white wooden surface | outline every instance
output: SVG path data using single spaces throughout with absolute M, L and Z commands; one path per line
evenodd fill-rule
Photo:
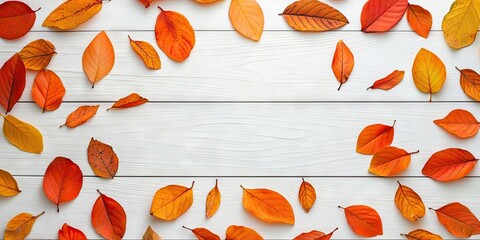
M 21 152 L 0 138 L 0 168 L 11 172 L 18 180 L 22 193 L 14 198 L 0 198 L 0 232 L 11 217 L 23 211 L 37 213 L 45 210 L 46 214 L 39 218 L 30 236 L 33 240 L 57 238 L 57 230 L 66 222 L 84 231 L 89 238 L 99 238 L 90 224 L 90 211 L 99 189 L 123 204 L 128 216 L 126 239 L 140 239 L 148 224 L 152 225 L 164 239 L 193 239 L 192 234 L 180 227 L 207 227 L 223 237 L 226 227 L 231 224 L 244 225 L 254 228 L 267 239 L 290 239 L 302 232 L 317 229 L 327 232 L 339 227 L 333 239 L 358 239 L 347 226 L 343 213 L 336 205 L 367 204 L 377 209 L 383 219 L 385 234 L 378 239 L 400 239 L 400 234 L 418 228 L 424 228 L 442 235 L 446 239 L 454 239 L 437 221 L 434 212 L 428 211 L 425 219 L 413 224 L 402 218 L 393 202 L 398 180 L 416 190 L 423 198 L 427 206 L 436 208 L 453 201 L 461 201 L 478 215 L 480 211 L 479 196 L 480 170 L 476 169 L 465 179 L 449 184 L 440 184 L 422 176 L 421 168 L 432 153 L 450 147 L 461 147 L 480 157 L 478 136 L 467 140 L 459 140 L 431 123 L 456 108 L 467 109 L 480 119 L 479 105 L 465 95 L 459 85 L 459 74 L 454 67 L 478 69 L 480 61 L 477 43 L 460 50 L 451 50 L 442 39 L 441 22 L 452 1 L 412 0 L 430 10 L 434 19 L 433 30 L 426 40 L 411 32 L 405 19 L 388 34 L 365 34 L 360 32 L 360 11 L 365 1 L 325 1 L 343 12 L 350 21 L 349 25 L 336 31 L 324 33 L 301 33 L 292 31 L 278 14 L 293 0 L 258 0 L 265 13 L 265 31 L 259 43 L 249 41 L 233 31 L 228 19 L 229 0 L 206 6 L 188 0 L 158 0 L 147 10 L 135 0 L 115 0 L 105 3 L 101 12 L 87 23 L 68 33 L 40 27 L 47 14 L 63 1 L 59 0 L 40 1 L 24 0 L 33 8 L 41 7 L 33 32 L 16 41 L 0 40 L 0 63 L 5 61 L 30 41 L 43 37 L 55 44 L 58 53 L 48 67 L 61 77 L 67 89 L 65 101 L 57 111 L 44 113 L 31 101 L 30 91 L 35 72 L 28 72 L 26 92 L 11 114 L 35 125 L 44 134 L 45 150 L 40 156 Z M 162 71 L 147 70 L 130 48 L 127 36 L 155 44 L 153 29 L 158 12 L 157 5 L 181 12 L 188 17 L 196 31 L 197 43 L 191 57 L 182 64 L 171 62 L 161 51 Z M 419 154 L 413 155 L 410 168 L 396 178 L 386 179 L 375 177 L 367 172 L 370 157 L 355 153 L 356 139 L 362 128 L 373 123 L 391 124 L 396 119 L 394 145 L 410 151 L 420 150 Z M 84 187 L 78 199 L 63 205 L 59 214 L 43 195 L 41 184 L 44 171 L 54 156 L 66 156 L 79 164 L 85 175 Z M 240 184 L 251 188 L 262 187 L 274 189 L 286 196 L 295 208 L 296 226 L 267 225 L 251 217 L 242 209 Z M 175 222 L 158 221 L 148 214 L 154 191 L 168 184 L 189 185 L 196 180 L 194 206 Z M 99 30 L 106 30 L 114 45 L 117 57 L 113 71 L 92 90 L 82 70 L 81 57 L 85 48 Z M 411 66 L 415 55 L 422 46 L 434 52 L 446 63 L 448 76 L 442 92 L 433 96 L 434 103 L 428 103 L 428 95 L 419 92 L 412 83 Z M 86 150 L 91 136 L 112 145 L 120 158 L 120 168 L 114 181 L 95 178 L 86 158 Z M 335 44 L 340 39 L 344 40 L 355 54 L 356 66 L 348 83 L 339 92 L 330 67 Z M 58 128 L 72 110 L 83 104 L 101 104 L 99 112 L 89 123 L 75 129 Z M 305 214 L 298 205 L 297 190 L 303 175 L 317 188 L 318 200 L 311 213 Z M 204 217 L 204 199 L 218 177 L 224 200 L 218 214 L 208 221 Z M 395 69 L 406 70 L 406 76 L 402 83 L 390 91 L 365 91 L 375 80 L 387 75 Z M 145 105 L 122 111 L 106 111 L 113 101 L 132 92 L 137 92 L 153 101 Z

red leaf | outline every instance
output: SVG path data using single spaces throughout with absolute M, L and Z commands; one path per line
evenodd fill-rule
M 7 39 L 16 39 L 21 37 L 28 33 L 33 26 L 37 17 L 35 12 L 39 10 L 33 11 L 29 6 L 22 2 L 18 1 L 6 1 L 0 5 L 0 37 Z
M 11 111 L 13 107 L 18 101 L 21 97 L 23 93 L 26 83 L 26 70 L 24 64 L 18 54 L 19 53 L 15 53 L 8 61 L 4 63 L 4 64 L 0 70 L 0 104 L 5 108 L 7 113 Z
M 87 240 L 87 239 L 84 233 L 78 229 L 72 227 L 65 223 L 64 223 L 62 227 L 63 228 L 58 231 L 58 236 L 59 240 Z
M 100 195 L 97 199 L 93 206 L 91 216 L 91 220 L 96 232 L 106 239 L 120 239 L 124 236 L 126 229 L 126 214 L 122 206 L 118 202 L 111 198 L 103 194 L 98 190 Z
M 466 175 L 474 168 L 478 160 L 469 152 L 465 150 L 457 148 L 449 148 L 435 153 L 431 156 L 427 162 L 422 170 L 422 174 L 423 174 L 435 180 L 445 182 L 457 180 L 464 177 Z
M 399 22 L 403 16 L 408 6 L 408 0 L 369 0 L 364 6 L 362 10 L 361 17 L 361 22 L 362 26 L 361 30 L 365 32 L 385 32 L 389 30 L 395 26 Z
M 344 209 L 346 218 L 349 225 L 354 232 L 359 235 L 365 237 L 372 237 L 380 235 L 383 235 L 382 221 L 377 211 L 370 207 L 365 205 L 354 205 L 346 208 L 338 207 Z

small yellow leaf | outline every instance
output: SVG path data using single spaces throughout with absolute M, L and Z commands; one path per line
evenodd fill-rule
M 19 55 L 24 64 L 26 69 L 33 70 L 41 70 L 47 67 L 55 53 L 55 46 L 50 42 L 46 40 L 42 39 L 37 40 L 33 41 L 26 45 L 19 53 Z
M 421 198 L 415 191 L 408 187 L 403 185 L 398 182 L 399 186 L 395 195 L 395 199 L 394 200 L 397 207 L 405 218 L 413 222 L 417 221 L 425 216 L 426 209 L 424 204 Z
M 221 195 L 220 191 L 218 187 L 218 178 L 214 187 L 214 188 L 211 189 L 207 196 L 206 201 L 206 217 L 209 218 L 210 218 L 216 213 L 220 206 L 221 202 Z
M 160 58 L 157 52 L 152 45 L 147 42 L 143 41 L 137 41 L 133 40 L 128 36 L 131 46 L 133 49 L 142 60 L 147 67 L 151 69 L 157 70 L 161 68 L 161 65 Z
M 298 195 L 302 208 L 308 213 L 312 207 L 316 200 L 316 192 L 314 187 L 308 182 L 306 182 L 302 177 L 302 182 L 300 186 Z
M 3 131 L 6 138 L 10 143 L 18 148 L 23 151 L 33 153 L 41 153 L 43 150 L 43 138 L 41 133 L 33 126 L 14 117 L 15 116 L 8 115 L 4 116 Z
M 440 58 L 430 51 L 426 49 L 422 48 L 417 54 L 412 67 L 412 73 L 414 82 L 417 88 L 422 92 L 430 94 L 430 101 L 432 101 L 432 94 L 440 91 L 446 79 L 446 69 L 444 64 Z
M 157 191 L 154 195 L 150 211 L 150 215 L 152 215 L 160 219 L 170 221 L 176 219 L 182 215 L 190 208 L 193 203 L 193 191 L 194 181 L 191 187 L 189 188 L 183 186 L 175 185 L 170 185 L 162 188 Z
M 43 212 L 38 215 L 34 216 L 28 213 L 21 213 L 17 215 L 8 222 L 5 231 L 4 239 L 7 240 L 16 240 L 25 239 L 31 231 L 35 222 L 37 218 L 45 213 L 46 212 Z
M 231 0 L 231 3 L 229 11 L 229 15 L 230 21 L 235 29 L 241 34 L 246 37 L 255 41 L 259 41 L 261 37 L 263 31 L 264 25 L 264 17 L 263 12 L 260 6 L 256 0 Z
M 20 193 L 22 191 L 20 191 L 16 181 L 10 173 L 6 171 L 0 169 L 0 196 L 9 197 L 14 196 Z

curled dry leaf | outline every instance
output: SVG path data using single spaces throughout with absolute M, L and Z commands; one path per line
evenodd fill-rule
M 231 0 L 229 11 L 229 18 L 232 25 L 237 32 L 246 37 L 255 41 L 259 41 L 263 32 L 264 24 L 264 15 L 261 7 L 256 0 Z
M 31 9 L 28 5 L 20 1 L 6 1 L 0 5 L 0 26 L 2 26 L 0 29 L 0 38 L 9 39 L 16 39 L 21 37 L 28 33 L 33 26 L 35 22 L 36 18 L 36 11 L 40 10 L 40 8 L 35 11 Z
M 400 234 L 403 236 L 408 240 L 443 240 L 443 238 L 442 237 L 438 235 L 422 229 L 417 229 L 407 234 Z
M 205 214 L 207 218 L 211 218 L 218 210 L 220 206 L 221 202 L 221 195 L 220 191 L 218 187 L 218 180 L 217 178 L 215 185 L 209 192 L 206 198 L 206 212 Z
M 458 148 L 448 148 L 435 153 L 431 156 L 425 165 L 422 170 L 422 174 L 431 178 L 435 180 L 445 182 L 454 181 L 462 178 L 471 172 L 475 166 L 478 160 L 468 151 Z
M 430 94 L 430 101 L 432 101 L 432 94 L 440 91 L 446 79 L 446 69 L 444 64 L 440 58 L 433 53 L 426 49 L 422 48 L 417 54 L 414 61 L 412 68 L 412 73 L 414 82 L 417 88 L 422 92 Z
M 445 118 L 434 120 L 433 122 L 444 129 L 448 132 L 458 137 L 463 138 L 469 138 L 475 136 L 480 128 L 480 124 L 474 116 L 469 112 L 465 110 L 461 109 L 453 109 Z
M 382 149 L 388 146 L 393 142 L 394 134 L 394 128 L 396 121 L 394 121 L 393 125 L 389 126 L 381 124 L 376 124 L 370 125 L 364 128 L 359 135 L 357 141 L 356 152 L 369 155 L 376 153 Z
M 412 152 L 408 152 L 402 149 L 395 147 L 385 147 L 379 151 L 373 156 L 370 164 L 369 171 L 370 172 L 379 176 L 389 177 L 397 174 L 407 169 L 410 163 L 411 159 L 411 155 L 419 152 L 420 151 Z
M 66 126 L 70 128 L 74 128 L 78 126 L 83 124 L 89 120 L 96 114 L 99 107 L 99 105 L 96 105 L 92 106 L 81 106 L 71 113 L 69 115 L 66 120 L 65 124 L 59 127 Z
M 46 212 L 43 212 L 39 214 L 35 216 L 34 216 L 28 213 L 21 213 L 12 218 L 7 224 L 5 231 L 4 238 L 6 240 L 11 240 L 24 239 L 28 236 L 32 229 L 37 218 L 44 214 Z
M 27 152 L 40 154 L 43 150 L 43 137 L 39 130 L 34 127 L 28 123 L 22 121 L 11 115 L 6 115 L 8 116 L 4 116 L 3 131 L 5 137 L 11 144 L 15 146 L 21 150 Z
M 135 93 L 131 93 L 131 94 L 125 97 L 120 99 L 113 104 L 107 111 L 111 109 L 121 109 L 133 107 L 147 103 L 149 100 L 140 96 L 139 94 Z
M 148 227 L 145 232 L 142 238 L 142 240 L 161 240 L 160 236 L 153 230 L 151 226 L 148 226 Z
M 336 46 L 336 48 L 332 62 L 332 69 L 335 76 L 337 80 L 340 84 L 338 90 L 340 90 L 343 84 L 347 82 L 354 67 L 354 58 L 353 54 L 345 43 L 340 39 Z
M 243 190 L 243 197 L 242 202 L 245 209 L 254 216 L 263 221 L 269 223 L 281 223 L 294 225 L 295 221 L 294 213 L 292 207 L 286 198 L 285 198 L 280 194 L 274 191 L 267 189 L 248 189 L 241 186 Z
M 232 225 L 227 228 L 226 232 L 226 236 L 225 240 L 247 240 L 245 239 L 252 240 L 263 240 L 263 237 L 259 235 L 256 231 L 250 228 L 242 226 L 241 226 Z
M 344 26 L 349 23 L 348 19 L 339 11 L 329 5 L 317 0 L 299 0 L 286 7 L 282 14 L 281 14 L 289 25 L 293 28 L 299 31 L 312 31 L 321 32 L 336 29 Z
M 455 0 L 452 4 L 450 10 L 445 16 L 442 22 L 442 29 L 444 33 L 444 37 L 449 46 L 456 49 L 464 47 L 470 45 L 475 40 L 480 23 L 480 18 L 478 14 L 480 11 L 480 1 L 476 0 Z
M 372 237 L 380 235 L 384 235 L 383 234 L 382 220 L 376 210 L 368 206 L 364 205 L 353 205 L 346 208 L 338 207 L 344 209 L 345 215 L 348 223 L 352 230 L 357 234 L 364 237 Z
M 54 55 L 56 54 L 55 47 L 50 41 L 42 39 L 38 39 L 31 42 L 24 47 L 22 49 L 19 53 L 19 55 L 24 64 L 26 69 L 33 70 L 41 70 L 47 67 L 51 60 Z
M 389 30 L 395 26 L 402 18 L 404 14 L 407 9 L 408 4 L 408 0 L 368 0 L 362 9 L 361 18 L 362 31 L 367 32 L 385 32 Z
M 8 60 L 4 64 L 0 70 L 0 103 L 5 109 L 7 113 L 11 111 L 14 106 L 18 101 L 22 95 L 26 84 L 26 70 L 24 65 L 17 52 Z
M 48 27 L 52 27 L 64 30 L 70 29 L 74 28 L 83 23 L 87 21 L 98 13 L 102 8 L 103 0 L 67 0 L 51 12 L 45 20 L 41 26 Z
M 33 84 L 32 91 L 32 97 L 38 106 L 42 108 L 43 112 L 47 111 L 51 111 L 55 110 L 59 108 L 62 102 L 64 96 L 66 92 L 65 88 L 60 78 L 52 70 L 43 69 L 37 73 Z
M 407 12 L 406 16 L 409 24 L 413 31 L 417 32 L 416 33 L 424 38 L 427 38 L 431 29 L 432 23 L 432 16 L 430 12 L 422 7 L 418 5 L 412 4 L 408 4 Z
M 298 195 L 300 203 L 305 212 L 309 212 L 316 200 L 316 192 L 314 187 L 308 182 L 306 182 L 302 177 L 302 182 L 299 188 L 299 192 Z
M 199 228 L 191 229 L 184 226 L 182 227 L 184 228 L 191 231 L 197 238 L 199 240 L 220 240 L 220 237 L 207 229 L 203 228 Z
M 170 221 L 176 219 L 185 213 L 191 206 L 193 202 L 193 191 L 194 183 L 193 181 L 191 187 L 189 188 L 183 186 L 175 185 L 169 185 L 158 190 L 155 194 L 153 198 L 151 207 L 150 214 L 160 219 Z
M 374 82 L 374 84 L 368 88 L 367 89 L 367 90 L 372 89 L 376 89 L 389 90 L 393 88 L 399 84 L 402 80 L 404 77 L 404 71 L 394 70 L 394 71 L 384 78 L 378 80 Z
M 460 73 L 460 85 L 465 94 L 474 99 L 477 101 L 480 101 L 480 75 L 476 72 L 474 70 L 468 69 L 462 69 L 456 68 Z
M 87 47 L 84 52 L 82 59 L 82 63 L 84 71 L 92 85 L 92 88 L 94 88 L 95 84 L 109 74 L 113 67 L 115 62 L 115 54 L 113 46 L 110 40 L 105 31 L 101 31 L 92 41 Z
M 472 236 L 480 234 L 480 222 L 476 216 L 471 212 L 469 208 L 457 202 L 453 202 L 442 207 L 438 209 L 429 209 L 434 210 L 440 223 L 453 235 L 457 237 L 463 238 L 467 238 Z
M 7 197 L 11 197 L 16 195 L 20 193 L 21 192 L 16 181 L 12 175 L 8 172 L 4 170 L 0 169 L 0 196 Z
M 171 59 L 178 62 L 181 62 L 188 58 L 195 45 L 195 33 L 187 18 L 183 15 L 174 11 L 166 11 L 159 7 L 161 12 L 159 14 L 156 21 L 155 30 L 155 35 L 157 44 L 164 53 Z
M 122 239 L 125 233 L 126 229 L 127 216 L 122 206 L 118 202 L 111 198 L 103 194 L 98 190 L 97 191 L 100 195 L 95 202 L 91 214 L 91 221 L 94 228 L 97 233 L 103 237 L 107 239 Z
M 80 230 L 70 226 L 68 224 L 64 223 L 62 227 L 63 228 L 58 231 L 58 236 L 59 240 L 87 240 L 87 238 L 84 233 Z
M 116 174 L 118 170 L 119 161 L 117 156 L 113 149 L 110 145 L 106 144 L 92 138 L 91 139 L 88 148 L 88 161 L 92 169 L 97 176 L 104 178 L 111 178 L 113 179 Z
M 413 222 L 417 221 L 425 216 L 426 209 L 424 204 L 420 196 L 412 189 L 406 186 L 401 184 L 397 181 L 399 185 L 397 190 L 395 196 L 394 200 L 395 204 L 405 218 Z
M 330 240 L 334 233 L 334 232 L 338 230 L 338 228 L 337 228 L 328 234 L 326 234 L 320 231 L 314 230 L 313 230 L 309 232 L 303 233 L 294 238 L 293 240 Z
M 147 67 L 151 69 L 157 70 L 161 68 L 161 65 L 160 58 L 157 52 L 151 44 L 147 42 L 143 41 L 138 41 L 132 40 L 129 35 L 128 37 L 130 42 L 131 47 L 142 60 Z

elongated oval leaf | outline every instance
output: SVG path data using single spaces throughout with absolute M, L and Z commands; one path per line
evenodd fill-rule
M 326 234 L 320 231 L 314 230 L 313 230 L 309 232 L 303 233 L 294 238 L 293 240 L 330 240 L 334 233 L 334 232 L 338 230 L 338 228 L 337 228 L 328 234 Z
M 403 16 L 407 8 L 408 4 L 408 0 L 368 0 L 364 6 L 362 10 L 361 17 L 361 22 L 362 26 L 361 30 L 365 32 L 385 32 L 389 30 L 395 26 L 399 22 Z
M 0 70 L 0 105 L 3 106 L 7 113 L 11 111 L 14 106 L 22 96 L 26 83 L 26 70 L 24 65 L 18 54 L 16 53 L 7 61 L 4 64 Z
M 16 195 L 20 193 L 21 192 L 16 181 L 12 175 L 8 172 L 4 170 L 0 169 L 0 196 L 7 197 L 11 197 Z
M 0 26 L 2 26 L 0 29 L 0 38 L 9 39 L 16 39 L 21 37 L 28 33 L 33 26 L 35 22 L 36 18 L 36 11 L 34 11 L 26 4 L 20 1 L 6 1 L 0 5 Z
M 344 209 L 345 215 L 348 223 L 352 230 L 357 234 L 364 237 L 372 237 L 380 235 L 383 235 L 382 221 L 377 211 L 370 207 L 365 205 L 353 205 L 346 208 L 338 207 Z
M 372 89 L 378 89 L 387 90 L 391 89 L 399 84 L 402 80 L 404 76 L 405 71 L 394 70 L 394 71 L 384 78 L 378 80 L 374 82 L 374 84 L 368 88 L 367 89 L 367 90 Z
M 142 240 L 161 240 L 161 239 L 157 232 L 156 233 L 150 225 L 149 225 L 144 234 L 142 238 Z
M 401 184 L 398 182 L 399 186 L 396 192 L 394 200 L 395 204 L 405 218 L 413 222 L 417 221 L 425 216 L 426 209 L 424 204 L 420 196 L 412 189 L 406 186 Z
M 51 60 L 54 55 L 56 54 L 55 47 L 51 42 L 43 39 L 38 39 L 31 42 L 24 47 L 22 49 L 19 53 L 19 55 L 24 64 L 26 69 L 33 70 L 41 70 L 47 67 Z
M 263 237 L 259 235 L 256 231 L 250 228 L 242 226 L 241 226 L 232 225 L 227 228 L 226 232 L 226 236 L 225 240 L 247 240 L 245 239 L 252 240 L 263 240 Z
M 41 26 L 48 27 L 52 27 L 64 30 L 70 29 L 74 28 L 83 23 L 87 21 L 98 13 L 102 8 L 103 0 L 67 0 L 51 12 L 45 20 Z
M 113 149 L 110 145 L 106 144 L 92 138 L 91 139 L 88 148 L 88 161 L 92 169 L 97 176 L 104 178 L 111 178 L 113 179 L 116 174 L 118 170 L 119 161 L 117 156 Z
M 457 237 L 463 238 L 467 238 L 472 236 L 480 234 L 480 222 L 476 216 L 471 212 L 469 208 L 458 202 L 453 202 L 442 207 L 438 209 L 430 209 L 434 210 L 440 223 L 453 235 Z
M 292 207 L 288 201 L 280 194 L 274 191 L 267 189 L 247 189 L 242 186 L 243 192 L 243 198 L 242 202 L 245 209 L 254 216 L 263 221 L 269 223 L 282 223 L 294 225 L 295 221 L 294 213 Z
M 6 240 L 11 240 L 24 239 L 28 236 L 32 229 L 37 218 L 45 213 L 46 212 L 43 212 L 39 214 L 35 216 L 34 216 L 28 213 L 21 213 L 12 218 L 7 224 L 5 231 L 4 238 Z
M 416 33 L 424 38 L 427 38 L 431 29 L 432 23 L 432 16 L 430 12 L 422 7 L 418 5 L 412 4 L 408 4 L 407 12 L 406 16 L 409 24 L 413 31 L 417 32 Z
M 122 206 L 115 200 L 103 194 L 97 190 L 100 195 L 95 202 L 91 214 L 91 221 L 95 231 L 103 237 L 107 239 L 122 239 L 125 233 L 126 229 L 127 217 L 125 212 Z
M 111 106 L 107 111 L 111 109 L 121 109 L 133 107 L 147 103 L 149 100 L 140 96 L 140 95 L 136 93 L 132 93 L 127 96 L 123 98 L 120 99 Z
M 444 64 L 438 56 L 426 49 L 422 48 L 417 54 L 414 61 L 412 68 L 412 73 L 414 82 L 417 88 L 422 92 L 430 94 L 430 101 L 432 101 L 432 94 L 440 91 L 446 79 L 446 69 Z
M 65 124 L 59 127 L 66 126 L 70 128 L 74 128 L 78 126 L 83 124 L 92 118 L 96 113 L 99 107 L 99 105 L 94 105 L 96 106 L 81 106 L 71 113 L 69 115 L 66 120 Z
M 69 224 L 64 223 L 62 227 L 63 228 L 58 231 L 58 236 L 59 240 L 87 240 L 87 238 L 83 232 L 78 229 L 75 228 L 68 225 Z
M 53 71 L 44 69 L 38 72 L 35 78 L 32 89 L 32 98 L 40 108 L 41 107 L 43 111 L 51 111 L 55 110 L 59 108 L 62 102 L 64 96 L 66 92 L 65 88 L 60 78 Z
M 431 156 L 425 165 L 422 170 L 422 174 L 423 174 L 435 180 L 444 182 L 453 181 L 460 179 L 467 175 L 475 166 L 478 160 L 469 152 L 465 150 L 457 148 L 448 148 L 435 153 Z
M 465 93 L 468 96 L 477 101 L 480 101 L 480 75 L 476 72 L 474 70 L 468 69 L 462 69 L 456 68 L 460 73 L 460 85 L 462 89 Z
M 449 46 L 456 49 L 464 47 L 470 45 L 475 40 L 480 23 L 480 19 L 479 15 L 480 11 L 480 1 L 476 0 L 455 0 L 452 4 L 449 12 L 445 16 L 442 22 L 442 29 L 444 33 L 444 37 Z
M 373 173 L 379 176 L 389 177 L 396 175 L 401 172 L 407 169 L 410 163 L 411 155 L 419 152 L 420 151 L 412 152 L 408 153 L 408 152 L 402 149 L 395 147 L 385 147 L 375 154 L 372 158 L 370 165 L 369 172 Z
M 4 116 L 3 131 L 5 137 L 11 144 L 15 146 L 21 150 L 27 152 L 40 154 L 43 150 L 43 137 L 39 130 L 34 127 L 28 123 L 22 121 L 11 115 Z
M 359 135 L 357 141 L 356 151 L 359 153 L 371 155 L 376 153 L 382 149 L 388 146 L 392 143 L 394 136 L 394 131 L 395 121 L 392 126 L 389 126 L 381 124 L 376 124 L 370 125 L 364 128 Z
M 138 41 L 132 40 L 129 35 L 128 37 L 132 48 L 136 53 L 142 60 L 147 67 L 151 69 L 157 70 L 161 68 L 161 65 L 160 58 L 157 52 L 150 43 L 143 41 Z
M 354 67 L 355 62 L 353 54 L 345 43 L 340 39 L 336 46 L 336 48 L 332 62 L 332 69 L 335 76 L 337 80 L 340 84 L 338 90 L 340 90 L 343 84 L 347 82 Z
M 443 240 L 443 238 L 442 237 L 438 235 L 422 229 L 416 229 L 407 234 L 400 234 L 403 236 L 408 240 Z
M 206 212 L 205 214 L 207 218 L 211 218 L 218 210 L 220 206 L 221 202 L 221 195 L 220 191 L 218 187 L 218 180 L 217 178 L 215 185 L 209 192 L 206 198 Z
M 176 219 L 185 213 L 191 206 L 193 202 L 193 191 L 194 181 L 191 187 L 189 188 L 183 186 L 175 185 L 170 185 L 162 188 L 157 191 L 154 195 L 150 211 L 150 215 L 152 215 L 160 219 L 170 221 Z
M 306 182 L 302 177 L 302 182 L 300 186 L 298 195 L 300 203 L 305 212 L 309 212 L 316 200 L 316 192 L 314 187 L 308 182 Z
M 463 138 L 469 138 L 475 136 L 480 128 L 480 124 L 474 116 L 469 112 L 465 110 L 461 109 L 453 109 L 445 118 L 434 120 L 433 122 L 444 129 L 448 132 L 458 137 Z
M 255 41 L 259 41 L 263 32 L 264 24 L 264 15 L 261 7 L 256 0 L 231 0 L 229 11 L 229 18 L 232 25 L 237 32 L 246 37 Z
M 205 228 L 199 228 L 191 229 L 184 226 L 182 227 L 184 228 L 191 231 L 194 234 L 198 240 L 220 240 L 220 237 L 212 232 Z
M 115 61 L 115 52 L 112 44 L 110 40 L 105 31 L 101 31 L 92 41 L 87 47 L 84 52 L 82 59 L 82 65 L 85 73 L 87 77 L 92 84 L 92 88 L 94 88 L 95 84 L 106 76 L 113 68 Z

